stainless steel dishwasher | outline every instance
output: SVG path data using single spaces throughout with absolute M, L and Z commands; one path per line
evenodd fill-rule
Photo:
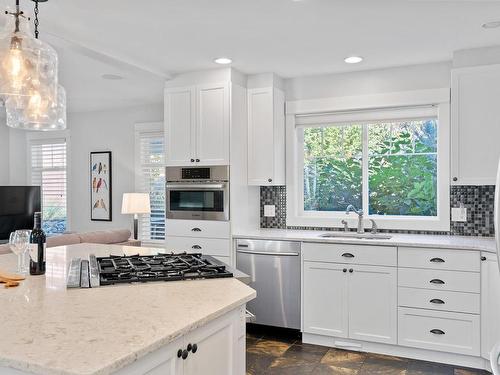
M 257 240 L 238 239 L 236 243 L 236 264 L 238 269 L 252 277 L 249 285 L 257 291 L 257 298 L 247 303 L 247 310 L 255 316 L 255 323 L 271 326 L 300 329 L 301 315 L 300 303 L 301 287 L 300 255 L 301 247 L 300 242 Z

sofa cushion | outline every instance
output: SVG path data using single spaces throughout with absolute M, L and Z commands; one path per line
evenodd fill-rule
M 10 246 L 7 244 L 2 244 L 4 245 L 0 245 L 0 255 L 5 254 L 11 253 Z
M 125 242 L 130 238 L 131 234 L 130 230 L 122 230 L 111 230 L 90 232 L 82 233 L 78 234 L 81 243 L 89 243 L 110 244 L 114 244 L 118 243 Z
M 47 238 L 47 247 L 52 247 L 69 245 L 81 243 L 79 234 L 62 234 L 60 235 L 52 236 Z

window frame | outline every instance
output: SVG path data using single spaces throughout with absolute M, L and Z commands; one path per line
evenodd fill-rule
M 358 118 L 357 122 L 364 122 L 359 120 L 365 114 L 369 119 L 370 113 L 383 113 L 377 120 L 383 120 L 384 114 L 391 116 L 388 120 L 397 119 L 397 110 L 414 109 L 416 114 L 422 107 L 422 113 L 428 113 L 424 108 L 434 107 L 438 123 L 437 207 L 438 215 L 434 217 L 383 215 L 368 215 L 368 207 L 363 207 L 365 214 L 365 227 L 369 227 L 368 220 L 374 219 L 380 229 L 403 230 L 450 231 L 450 110 L 449 89 L 433 89 L 352 97 L 344 97 L 287 102 L 286 127 L 286 165 L 287 175 L 286 179 L 287 195 L 287 226 L 304 227 L 325 227 L 342 228 L 341 219 L 346 220 L 352 229 L 357 226 L 357 215 L 347 215 L 343 212 L 311 211 L 304 211 L 303 170 L 303 154 L 301 148 L 303 141 L 301 127 L 304 116 L 318 117 L 323 115 L 344 120 L 335 124 L 349 123 L 349 117 Z M 363 203 L 368 203 L 368 158 L 363 158 Z M 363 155 L 368 155 L 368 138 L 367 126 L 363 125 Z M 409 118 L 404 116 L 399 119 Z
M 146 134 L 162 134 L 158 137 L 164 142 L 164 147 L 166 147 L 164 135 L 164 127 L 162 122 L 148 122 L 146 123 L 136 123 L 134 126 L 134 141 L 135 153 L 134 157 L 135 165 L 135 190 L 138 192 L 145 192 L 142 185 L 143 183 L 142 167 L 146 165 L 141 163 L 141 137 Z M 142 227 L 141 223 L 142 217 L 139 218 L 138 237 L 143 243 L 158 246 L 164 246 L 166 239 L 166 218 L 164 215 L 165 231 L 164 238 L 159 240 L 142 240 L 143 237 L 141 231 Z M 165 163 L 166 151 L 164 154 L 164 162 L 154 165 L 165 169 Z
M 56 140 L 64 139 L 66 144 L 66 219 L 66 232 L 70 232 L 72 227 L 71 212 L 71 191 L 70 187 L 71 175 L 71 151 L 70 153 L 71 145 L 70 130 L 63 130 L 61 131 L 39 132 L 29 132 L 26 136 L 26 158 L 28 166 L 26 173 L 27 173 L 27 177 L 28 185 L 32 185 L 32 156 L 31 147 L 32 143 L 52 143 Z M 43 189 L 42 191 L 42 212 L 43 210 Z

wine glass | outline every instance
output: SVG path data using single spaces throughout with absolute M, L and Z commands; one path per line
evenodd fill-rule
M 27 260 L 27 254 L 29 246 L 29 242 L 31 231 L 29 230 L 17 230 L 10 234 L 9 240 L 9 244 L 12 251 L 17 255 L 18 259 L 18 272 L 25 275 L 28 271 Z

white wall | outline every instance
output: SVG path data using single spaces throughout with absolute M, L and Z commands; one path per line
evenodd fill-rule
M 132 217 L 121 214 L 121 203 L 123 192 L 134 192 L 134 124 L 138 122 L 163 121 L 163 105 L 158 104 L 142 107 L 108 111 L 78 113 L 68 114 L 68 121 L 71 140 L 69 160 L 69 183 L 68 187 L 69 201 L 68 207 L 69 211 L 70 228 L 74 231 L 82 231 L 118 228 L 132 228 Z M 89 157 L 91 151 L 112 151 L 112 214 L 113 218 L 112 222 L 94 222 L 90 220 Z
M 9 162 L 10 158 L 9 157 L 9 128 L 5 124 L 5 117 L 0 117 L 0 185 L 5 185 L 9 184 L 9 180 L 10 176 L 9 175 L 10 171 Z
M 348 73 L 312 76 L 293 78 L 285 80 L 286 100 L 312 99 L 344 96 L 363 95 L 435 88 L 445 88 L 450 87 L 451 66 L 450 62 L 439 63 L 410 66 L 376 70 L 371 70 Z

